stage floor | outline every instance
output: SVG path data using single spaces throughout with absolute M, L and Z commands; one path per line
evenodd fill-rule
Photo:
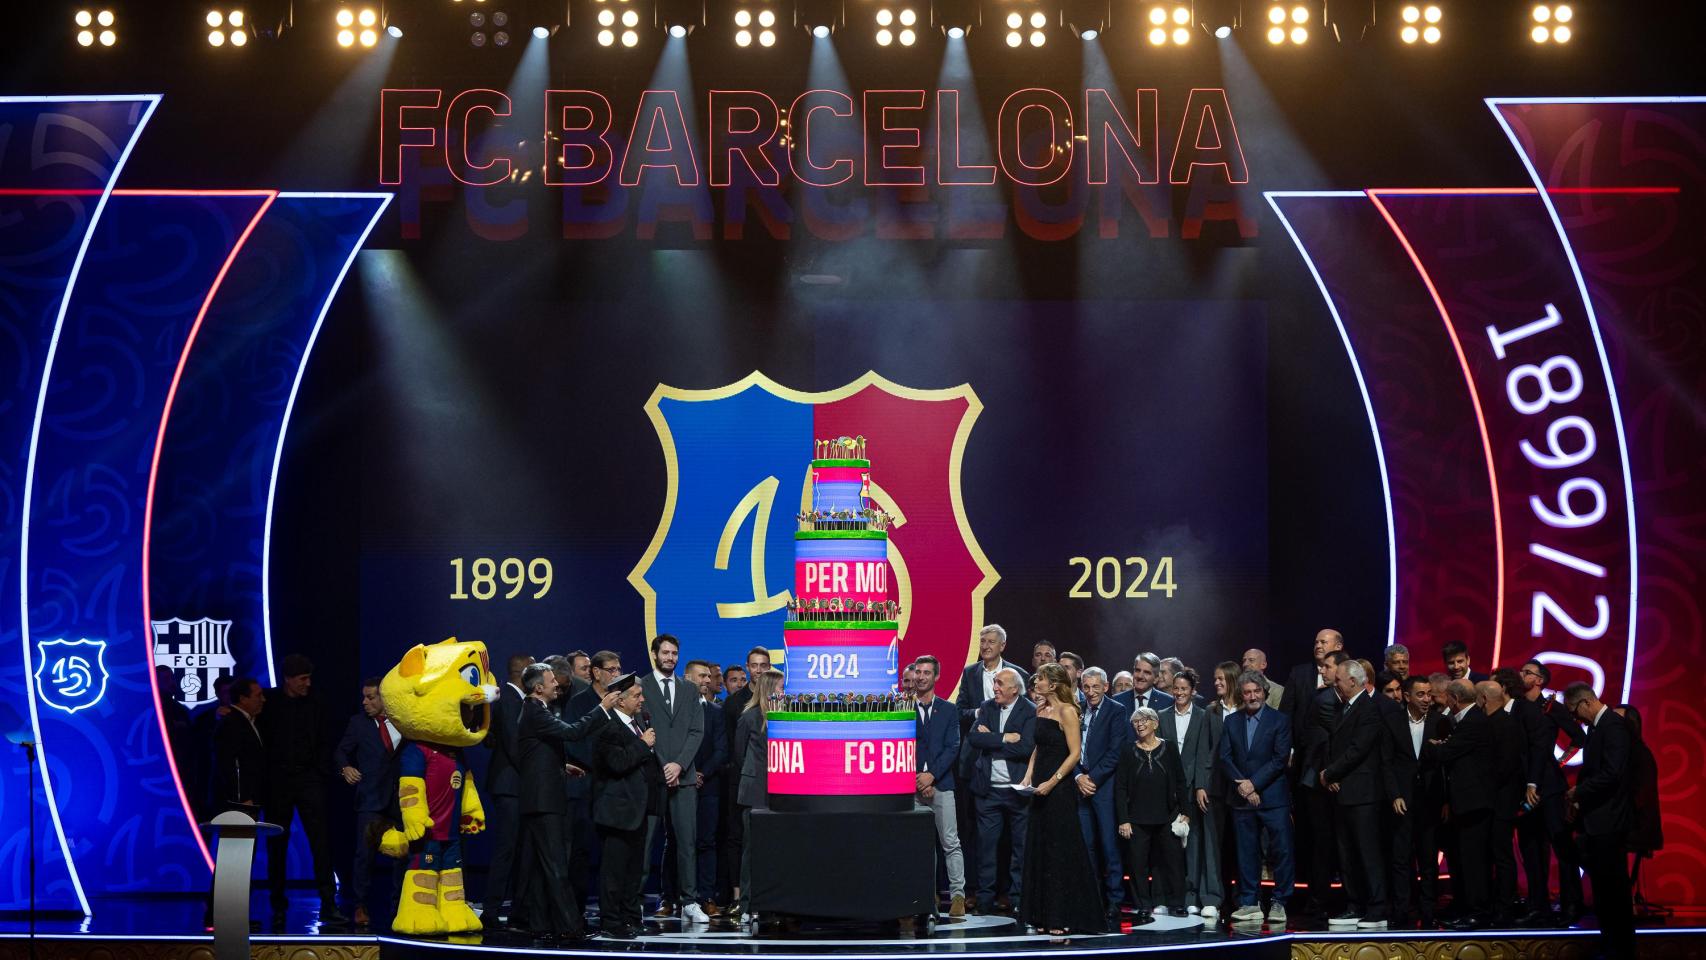
M 529 938 L 500 933 L 448 941 L 415 939 L 320 925 L 314 900 L 296 899 L 281 928 L 264 927 L 252 937 L 252 956 L 266 960 L 489 960 L 501 955 L 650 956 L 713 960 L 743 958 L 874 960 L 906 955 L 1045 958 L 1075 956 L 1116 957 L 1183 953 L 1202 960 L 1221 957 L 1264 960 L 1372 957 L 1438 960 L 1511 957 L 1586 958 L 1598 953 L 1597 933 L 1592 927 L 1552 930 L 1342 932 L 1243 924 L 1204 926 L 1198 918 L 1158 918 L 1156 923 L 1114 934 L 1057 938 L 1029 933 L 1008 917 L 980 916 L 952 922 L 944 914 L 935 925 L 896 925 L 872 933 L 828 925 L 791 929 L 724 930 L 666 920 L 649 927 L 648 933 L 633 941 L 594 939 L 574 949 L 537 949 Z M 198 898 L 164 897 L 96 901 L 94 919 L 38 919 L 33 946 L 23 917 L 0 918 L 0 960 L 99 958 L 103 960 L 206 960 L 212 937 L 200 927 L 202 904 Z M 1638 941 L 1641 960 L 1706 957 L 1706 916 L 1673 917 L 1670 926 L 1641 928 Z M 266 917 L 264 898 L 256 898 L 257 916 Z

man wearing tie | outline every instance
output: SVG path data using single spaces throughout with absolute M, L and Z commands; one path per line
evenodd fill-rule
M 689 661 L 683 673 L 690 689 L 697 694 L 704 719 L 704 735 L 694 762 L 697 791 L 696 853 L 697 887 L 702 909 L 711 917 L 719 916 L 721 909 L 714 901 L 722 794 L 728 760 L 727 742 L 722 705 L 715 698 L 716 682 L 720 675 L 719 668 L 707 660 Z
M 683 919 L 693 922 L 706 923 L 709 919 L 697 902 L 696 829 L 698 814 L 695 759 L 704 736 L 704 720 L 698 687 L 684 683 L 673 675 L 679 656 L 679 644 L 675 637 L 663 633 L 652 640 L 650 648 L 656 667 L 639 681 L 647 701 L 654 706 L 650 721 L 656 731 L 656 748 L 667 793 L 662 819 L 664 827 L 664 858 L 674 857 Z M 646 850 L 650 851 L 658 820 L 647 823 Z M 659 917 L 674 914 L 666 894 L 660 901 Z M 649 872 L 649 855 L 641 876 L 642 889 Z
M 1409 927 L 1418 911 L 1423 929 L 1433 927 L 1437 899 L 1438 853 L 1437 827 L 1444 802 L 1444 782 L 1429 742 L 1447 737 L 1445 718 L 1434 711 L 1431 684 L 1426 675 L 1410 674 L 1402 682 L 1404 711 L 1384 716 L 1387 757 L 1384 773 L 1390 841 L 1390 889 L 1394 920 L 1400 927 Z
M 1346 660 L 1338 664 L 1334 678 L 1335 689 L 1344 706 L 1328 735 L 1327 761 L 1321 772 L 1321 784 L 1334 800 L 1333 833 L 1337 841 L 1348 908 L 1329 922 L 1338 925 L 1354 925 L 1360 929 L 1383 929 L 1387 927 L 1386 866 L 1380 829 L 1380 802 L 1383 792 L 1380 743 L 1383 729 L 1374 700 L 1378 694 L 1369 694 L 1367 670 L 1356 660 Z
M 499 699 L 492 707 L 490 726 L 484 742 L 492 752 L 483 793 L 490 805 L 487 810 L 492 837 L 492 852 L 484 902 L 486 925 L 491 929 L 498 929 L 507 921 L 507 908 L 517 843 L 519 775 L 516 768 L 517 732 L 524 699 L 521 684 L 523 672 L 534 663 L 534 658 L 523 653 L 508 657 L 506 682 L 499 688 Z
M 1274 882 L 1273 898 L 1266 919 L 1277 929 L 1283 929 L 1287 920 L 1285 903 L 1294 891 L 1293 841 L 1287 763 L 1292 749 L 1290 719 L 1266 704 L 1267 688 L 1265 675 L 1246 669 L 1237 682 L 1243 709 L 1226 717 L 1217 755 L 1221 770 L 1232 787 L 1227 797 L 1237 839 L 1240 908 L 1231 915 L 1234 922 L 1260 922 L 1264 912 L 1259 904 L 1261 868 L 1265 849 Z
M 1450 834 L 1449 864 L 1453 879 L 1462 878 L 1464 907 L 1455 911 L 1460 915 L 1446 925 L 1454 930 L 1482 929 L 1490 924 L 1492 905 L 1490 889 L 1491 868 L 1490 863 L 1492 824 L 1499 774 L 1490 721 L 1478 707 L 1474 688 L 1468 680 L 1450 680 L 1445 701 L 1451 721 L 1450 734 L 1444 741 L 1434 743 L 1436 758 L 1446 771 L 1449 818 L 1444 827 Z
M 1588 683 L 1576 682 L 1565 689 L 1564 702 L 1571 718 L 1589 727 L 1583 762 L 1576 786 L 1568 791 L 1566 799 L 1572 805 L 1575 822 L 1584 836 L 1581 850 L 1594 894 L 1594 911 L 1599 921 L 1607 957 L 1631 957 L 1635 955 L 1633 917 L 1627 863 L 1627 837 L 1634 824 L 1633 778 L 1629 774 L 1633 743 L 1628 722 L 1599 700 Z
M 594 822 L 602 839 L 600 887 L 601 930 L 604 936 L 615 939 L 634 939 L 642 927 L 642 880 L 647 850 L 648 822 L 662 814 L 665 779 L 661 762 L 653 749 L 658 739 L 656 730 L 643 726 L 640 717 L 646 698 L 638 678 L 631 674 L 619 677 L 609 684 L 609 690 L 619 695 L 610 712 L 613 722 L 603 725 L 593 743 L 594 778 L 592 807 Z
M 1081 798 L 1079 813 L 1081 828 L 1094 866 L 1099 857 L 1105 884 L 1106 908 L 1111 921 L 1117 922 L 1124 891 L 1123 872 L 1113 806 L 1113 778 L 1121 754 L 1133 741 L 1133 732 L 1127 709 L 1107 696 L 1108 683 L 1105 671 L 1098 667 L 1089 667 L 1081 675 L 1082 692 L 1085 699 L 1081 756 L 1074 782 Z
M 1022 888 L 1022 871 L 1030 798 L 1011 788 L 1023 780 L 1034 745 L 1035 707 L 1021 695 L 1025 682 L 1016 669 L 1001 669 L 994 678 L 994 695 L 978 709 L 969 739 L 975 759 L 972 791 L 976 798 L 979 845 L 979 908 L 990 911 L 994 906 L 997 868 L 997 843 L 1005 826 L 1011 833 L 1010 895 L 1012 913 L 1020 914 L 1019 892 Z
M 386 715 L 380 692 L 380 677 L 372 677 L 362 682 L 361 713 L 351 717 L 344 733 L 334 751 L 334 759 L 345 783 L 356 788 L 356 844 L 352 882 L 353 921 L 358 927 L 370 924 L 368 901 L 375 846 L 368 838 L 369 827 L 380 819 L 390 802 L 396 779 L 386 776 L 388 764 L 402 735 Z M 383 898 L 388 901 L 395 898 L 388 885 Z
M 265 744 L 256 721 L 266 702 L 266 691 L 254 677 L 239 677 L 230 688 L 231 711 L 219 720 L 214 732 L 212 813 L 216 815 L 230 811 L 240 811 L 257 820 L 262 819 L 262 803 L 268 792 L 268 761 Z M 203 924 L 212 928 L 212 890 L 210 885 Z
M 936 657 L 924 654 L 913 665 L 917 720 L 917 801 L 931 809 L 940 845 L 944 854 L 950 897 L 949 917 L 958 918 L 965 915 L 965 863 L 958 834 L 955 800 L 955 766 L 959 750 L 959 724 L 957 711 L 935 693 L 940 667 Z

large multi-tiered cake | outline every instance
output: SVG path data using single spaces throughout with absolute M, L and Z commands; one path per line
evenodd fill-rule
M 797 517 L 794 595 L 784 627 L 786 690 L 785 704 L 769 717 L 769 790 L 772 809 L 817 811 L 909 809 L 915 788 L 915 732 L 913 710 L 897 695 L 899 606 L 892 598 L 892 574 L 887 554 L 889 518 L 870 499 L 870 466 L 863 437 L 818 441 L 811 465 L 811 506 Z

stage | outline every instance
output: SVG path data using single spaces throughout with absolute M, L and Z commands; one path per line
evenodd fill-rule
M 1258 924 L 1221 924 L 1205 930 L 1197 918 L 1157 918 L 1156 923 L 1133 930 L 1127 921 L 1119 934 L 1058 938 L 1027 933 L 1012 918 L 979 915 L 952 922 L 943 913 L 930 929 L 900 926 L 867 933 L 833 927 L 736 931 L 663 921 L 632 942 L 595 938 L 573 949 L 539 949 L 528 939 L 507 932 L 455 941 L 423 939 L 319 927 L 311 899 L 294 900 L 284 928 L 254 934 L 250 941 L 253 960 L 489 960 L 502 955 L 664 957 L 722 960 L 730 958 L 873 960 L 900 957 L 1052 958 L 1074 956 L 1116 957 L 1184 954 L 1194 958 L 1329 960 L 1372 957 L 1388 960 L 1495 960 L 1499 958 L 1543 958 L 1567 960 L 1597 956 L 1598 932 L 1590 927 L 1550 930 L 1329 932 L 1317 929 L 1270 929 Z M 99 960 L 206 960 L 212 956 L 212 935 L 199 928 L 201 901 L 182 898 L 134 898 L 103 901 L 94 920 L 39 919 L 33 944 L 23 919 L 0 919 L 0 960 L 95 958 Z M 1638 931 L 1638 956 L 1644 960 L 1678 960 L 1706 955 L 1706 914 L 1673 917 L 1670 926 L 1646 926 Z

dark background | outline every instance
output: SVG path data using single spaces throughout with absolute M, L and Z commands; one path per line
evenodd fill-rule
M 1391 40 L 1397 4 L 1380 5 L 1379 39 L 1337 46 L 1317 34 L 1305 50 L 1268 50 L 1259 5 L 1248 5 L 1233 57 L 1199 33 L 1188 52 L 1150 50 L 1124 6 L 1101 42 L 1118 88 L 1159 87 L 1164 144 L 1191 86 L 1226 87 L 1252 178 L 1243 203 L 1260 230 L 1253 240 L 1220 223 L 1196 238 L 1030 241 L 1011 225 L 1001 242 L 769 240 L 699 241 L 675 227 L 650 240 L 565 241 L 556 235 L 552 191 L 522 190 L 537 229 L 505 243 L 474 237 L 456 197 L 429 204 L 421 238 L 404 239 L 394 203 L 334 304 L 303 383 L 280 480 L 273 555 L 276 651 L 309 653 L 329 712 L 355 710 L 357 678 L 388 666 L 408 643 L 485 631 L 497 653 L 613 647 L 641 663 L 641 603 L 624 579 L 652 533 L 663 498 L 662 458 L 640 408 L 653 386 L 717 387 L 757 369 L 798 390 L 833 389 L 870 368 L 912 387 L 972 382 L 988 408 L 968 447 L 966 497 L 971 524 L 1002 577 L 985 610 L 1015 636 L 1009 655 L 1028 662 L 1028 642 L 1045 635 L 1112 669 L 1152 646 L 1206 669 L 1254 644 L 1268 647 L 1276 676 L 1303 658 L 1316 628 L 1338 626 L 1358 654 L 1376 658 L 1385 636 L 1387 584 L 1380 486 L 1363 407 L 1339 337 L 1298 255 L 1259 190 L 1527 185 L 1519 162 L 1481 97 L 1697 93 L 1701 8 L 1668 3 L 1631 9 L 1582 1 L 1569 48 L 1537 47 L 1526 39 L 1527 4 L 1448 4 L 1444 45 L 1408 51 Z M 198 26 L 205 4 L 120 4 L 121 48 L 85 53 L 70 41 L 69 6 L 35 3 L 11 14 L 0 71 L 7 93 L 162 92 L 167 97 L 126 168 L 123 187 L 376 190 L 378 87 L 506 88 L 524 40 L 508 51 L 469 49 L 450 3 L 392 4 L 393 17 L 416 16 L 386 73 L 372 76 L 329 44 L 330 3 L 297 3 L 293 32 L 237 53 L 209 49 Z M 1224 401 L 1249 414 L 1246 430 L 1209 437 L 1171 470 L 1236 471 L 1259 449 L 1261 500 L 1216 514 L 1215 485 L 1161 509 L 1120 496 L 1118 471 L 1090 456 L 1099 444 L 1120 442 L 1156 400 L 1121 372 L 1164 362 L 1175 396 Z M 1151 624 L 1108 608 L 1137 601 L 1067 601 L 1072 556 L 1150 554 L 1145 536 L 1182 519 L 1246 537 L 1225 543 L 1209 577 L 1179 571 L 1180 591 L 1211 584 L 1218 621 Z M 419 635 L 449 589 L 449 558 L 549 554 L 558 562 L 551 613 L 501 601 Z M 1077 40 L 1057 28 L 1042 51 L 1006 51 L 993 15 L 967 42 L 984 110 L 1024 85 L 1075 92 L 1085 84 Z M 787 33 L 780 50 L 737 56 L 724 31 L 706 29 L 689 39 L 694 90 L 758 88 L 789 96 L 808 87 L 805 37 Z M 584 26 L 552 41 L 551 85 L 608 91 L 621 124 L 658 58 L 655 38 L 623 56 L 595 50 Z M 909 52 L 879 51 L 854 5 L 836 43 L 849 89 L 941 86 L 939 33 Z M 1174 333 L 1181 317 L 1199 318 L 1211 336 L 1198 353 L 1130 351 L 1126 334 Z M 1213 340 L 1253 323 L 1264 346 L 1253 369 Z M 950 346 L 934 356 L 907 350 L 924 335 Z M 1006 431 L 1045 433 L 1044 456 Z M 413 277 L 405 299 L 386 278 Z

